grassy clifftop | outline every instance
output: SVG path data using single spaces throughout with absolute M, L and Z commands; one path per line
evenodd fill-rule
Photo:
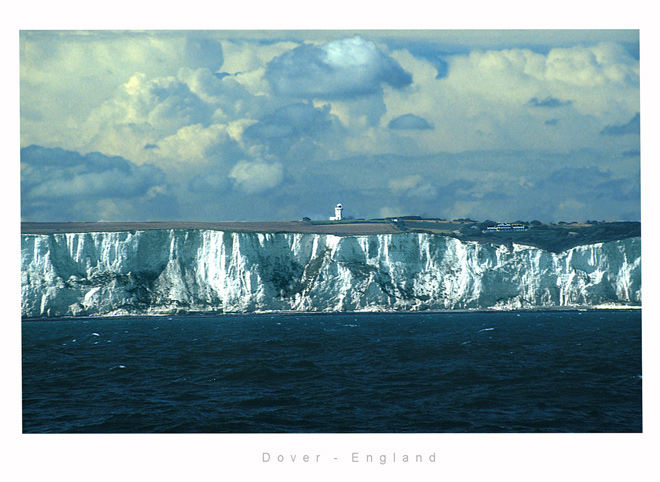
M 598 222 L 545 224 L 535 221 L 523 224 L 528 228 L 524 231 L 487 232 L 487 227 L 496 223 L 487 221 L 482 222 L 466 219 L 450 221 L 409 216 L 409 217 L 367 220 L 321 221 L 263 222 L 230 222 L 208 223 L 197 222 L 91 223 L 22 223 L 20 231 L 24 234 L 40 234 L 84 232 L 132 231 L 152 229 L 204 229 L 241 232 L 261 232 L 265 233 L 286 232 L 317 234 L 332 234 L 342 236 L 352 236 L 409 232 L 418 232 L 449 236 L 468 241 L 510 245 L 514 243 L 534 246 L 548 251 L 559 252 L 576 246 L 641 236 L 641 222 L 616 222 L 612 223 Z
M 462 239 L 490 243 L 507 244 L 514 243 L 534 246 L 549 251 L 558 252 L 582 245 L 604 242 L 641 236 L 641 222 L 614 222 L 610 223 L 600 222 L 544 224 L 539 222 L 523 223 L 528 229 L 524 231 L 513 231 L 491 232 L 486 231 L 488 226 L 495 223 L 466 220 L 448 221 L 416 219 L 404 219 L 399 220 L 398 225 L 402 230 L 416 232 L 427 232 L 452 236 Z

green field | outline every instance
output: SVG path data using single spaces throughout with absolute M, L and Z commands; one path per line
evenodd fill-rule
M 416 220 L 410 221 L 404 220 L 404 231 L 425 232 L 449 235 L 460 239 L 476 241 L 487 243 L 508 244 L 512 243 L 523 244 L 538 247 L 548 251 L 559 252 L 576 246 L 604 242 L 641 236 L 641 222 L 585 223 L 534 224 L 526 223 L 528 231 L 520 231 L 486 232 L 487 224 L 482 222 L 457 221 Z M 401 223 L 397 227 L 402 228 Z

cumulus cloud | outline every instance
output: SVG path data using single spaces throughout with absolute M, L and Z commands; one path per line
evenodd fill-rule
M 276 110 L 271 114 L 264 117 L 257 123 L 249 127 L 245 131 L 245 135 L 258 139 L 275 139 L 284 137 L 310 135 L 325 130 L 331 126 L 331 121 L 329 117 L 330 106 L 326 105 L 320 108 L 315 108 L 312 104 L 306 103 L 298 103 L 285 106 Z
M 189 169 L 195 165 L 205 166 L 210 163 L 215 165 L 232 163 L 244 155 L 238 141 L 233 138 L 231 126 L 223 124 L 214 124 L 207 126 L 200 124 L 194 124 L 180 128 L 175 134 L 164 138 L 159 141 L 157 150 L 151 154 L 160 164 Z
M 282 164 L 277 162 L 273 163 L 269 163 L 262 161 L 241 161 L 230 171 L 229 178 L 233 179 L 239 189 L 247 194 L 257 194 L 273 188 L 280 184 L 284 177 L 284 170 Z
M 640 134 L 640 115 L 638 112 L 628 123 L 621 125 L 610 125 L 605 127 L 601 132 L 602 135 L 611 136 L 620 136 L 628 134 Z
M 400 130 L 409 130 L 407 129 L 420 130 L 433 129 L 433 126 L 425 119 L 416 115 L 412 114 L 405 114 L 392 119 L 387 126 L 391 129 Z
M 438 147 L 455 152 L 472 149 L 476 145 L 486 149 L 555 149 L 559 136 L 564 146 L 598 147 L 604 138 L 595 135 L 605 127 L 629 118 L 639 111 L 639 60 L 620 44 L 604 43 L 548 49 L 544 52 L 524 48 L 460 50 L 445 57 L 448 67 L 445 75 L 439 79 L 424 59 L 401 50 L 392 54 L 404 69 L 413 74 L 416 83 L 404 91 L 386 89 L 384 99 L 389 113 L 397 115 L 414 112 L 434 125 L 434 136 L 418 137 L 418 146 L 428 152 L 437 151 Z M 554 129 L 543 128 L 550 114 L 557 122 Z
M 47 148 L 34 145 L 21 149 L 22 185 L 26 190 L 25 195 L 37 198 L 74 198 L 80 196 L 87 196 L 93 198 L 113 196 L 126 197 L 134 197 L 142 195 L 149 189 L 164 182 L 164 173 L 158 168 L 148 165 L 138 166 L 121 157 L 116 156 L 110 157 L 96 152 L 85 155 L 59 148 Z
M 404 50 L 416 57 L 423 60 L 433 66 L 436 72 L 434 78 L 439 79 L 446 77 L 449 73 L 449 65 L 446 59 L 452 54 L 444 50 L 435 42 L 431 42 L 403 40 L 399 39 L 394 41 L 388 41 L 388 45 L 394 48 Z
M 64 78 L 74 81 L 76 86 L 81 86 L 92 77 L 100 81 L 102 92 L 110 85 L 125 81 L 136 72 L 144 72 L 150 76 L 174 75 L 181 67 L 206 68 L 216 72 L 224 63 L 222 44 L 207 33 L 188 31 L 126 31 L 122 32 L 100 31 L 91 32 L 79 31 L 56 32 L 42 31 L 20 31 L 21 77 L 29 84 L 48 81 L 56 87 L 66 87 L 60 83 Z M 100 87 L 94 84 L 90 89 Z
M 143 125 L 160 134 L 170 134 L 176 132 L 179 128 L 196 123 L 209 124 L 212 112 L 207 104 L 191 91 L 187 84 L 173 77 L 161 77 L 149 80 L 145 74 L 137 73 L 129 79 L 118 96 L 105 103 L 92 113 L 90 121 L 100 129 L 113 125 L 121 124 L 135 126 Z
M 221 44 L 207 33 L 178 31 L 174 32 L 111 32 L 105 31 L 79 32 L 21 31 L 20 37 L 21 124 L 31 129 L 21 129 L 22 144 L 54 145 L 63 141 L 76 142 L 79 135 L 74 126 L 79 129 L 86 120 L 91 110 L 113 95 L 116 89 L 138 72 L 142 72 L 149 78 L 175 75 L 181 67 L 205 68 L 215 72 L 223 63 L 224 58 Z M 65 121 L 68 128 L 61 128 Z
M 390 190 L 395 194 L 411 197 L 415 197 L 428 199 L 436 196 L 437 192 L 436 188 L 430 183 L 424 180 L 423 176 L 417 175 L 413 175 L 399 178 L 390 181 L 389 186 Z
M 586 213 L 592 213 L 594 218 L 613 220 L 620 220 L 630 213 L 639 210 L 640 196 L 640 185 L 639 172 L 633 169 L 622 175 L 616 175 L 611 171 L 595 166 L 567 167 L 556 170 L 550 173 L 536 184 L 535 191 L 542 193 L 543 197 L 550 199 L 554 195 L 555 199 L 562 200 L 554 212 L 555 219 L 570 220 L 584 218 Z
M 615 103 L 626 108 L 638 110 L 639 64 L 620 44 L 602 43 L 587 47 L 555 48 L 544 54 L 525 49 L 475 51 L 468 54 L 455 56 L 450 59 L 450 74 L 446 80 L 455 88 L 463 92 L 470 91 L 484 98 L 492 98 L 498 100 L 517 100 L 522 98 L 553 99 L 573 99 L 572 106 L 582 113 L 599 114 Z M 557 105 L 555 101 L 549 100 L 550 105 Z
M 257 117 L 272 107 L 272 101 L 264 96 L 256 96 L 248 90 L 246 86 L 242 84 L 237 77 L 225 73 L 217 74 L 208 69 L 201 68 L 197 69 L 181 68 L 177 74 L 177 79 L 187 85 L 190 90 L 213 110 L 213 117 L 216 122 L 227 122 L 246 117 L 250 118 Z
M 91 110 L 86 118 L 78 122 L 67 119 L 67 128 L 62 128 L 62 134 L 53 145 L 63 145 L 78 151 L 98 151 L 106 154 L 122 156 L 138 163 L 148 162 L 150 153 L 155 152 L 160 140 L 176 133 L 179 129 L 192 124 L 210 125 L 213 110 L 194 94 L 185 84 L 172 77 L 149 79 L 145 74 L 137 73 L 119 87 L 115 94 Z
M 339 201 L 355 206 L 354 214 L 370 218 L 386 205 L 405 213 L 447 217 L 557 219 L 559 198 L 565 199 L 563 217 L 569 207 L 586 218 L 606 218 L 605 213 L 634 213 L 639 207 L 633 178 L 639 173 L 639 135 L 639 113 L 639 58 L 632 49 L 612 42 L 595 43 L 591 40 L 618 38 L 608 33 L 589 32 L 584 42 L 571 41 L 564 33 L 543 37 L 544 48 L 529 49 L 533 42 L 505 43 L 500 34 L 480 35 L 485 43 L 477 49 L 462 40 L 468 33 L 426 32 L 397 34 L 397 42 L 387 41 L 388 33 L 370 32 L 347 39 L 342 32 L 288 32 L 268 33 L 225 32 L 173 33 L 21 33 L 21 145 L 63 146 L 65 154 L 47 150 L 30 160 L 30 149 L 22 155 L 22 188 L 25 219 L 54 219 L 59 211 L 74 219 L 162 217 L 185 219 L 281 219 L 294 213 L 320 215 Z M 525 39 L 536 38 L 539 33 L 525 33 Z
M 580 184 L 589 183 L 589 184 L 611 178 L 612 173 L 595 166 L 588 166 L 586 167 L 566 167 L 552 171 L 547 177 L 547 181 L 553 184 L 564 184 L 568 183 L 575 184 Z
M 97 150 L 104 153 L 123 156 L 137 163 L 154 162 L 173 165 L 181 162 L 211 160 L 219 157 L 234 163 L 240 155 L 235 155 L 245 128 L 283 104 L 254 96 L 231 76 L 216 75 L 206 68 L 191 69 L 184 66 L 174 76 L 152 77 L 140 72 L 136 73 L 126 82 L 120 85 L 111 96 L 91 111 L 86 119 L 77 125 L 70 123 L 69 130 L 75 129 L 77 135 L 75 140 L 66 140 L 67 133 L 58 140 L 80 151 Z M 222 130 L 222 136 L 232 138 L 233 143 L 219 138 Z M 223 153 L 219 151 L 224 148 L 228 150 Z M 209 155 L 203 160 L 204 153 Z
M 249 39 L 234 38 L 232 39 L 225 39 L 222 43 L 225 60 L 221 71 L 236 75 L 265 68 L 267 63 L 274 58 L 283 54 L 299 46 L 299 43 L 289 40 L 262 42 Z
M 586 205 L 591 205 L 602 202 L 606 199 L 618 201 L 632 201 L 639 195 L 639 184 L 631 181 L 631 176 L 620 177 L 616 176 L 609 170 L 605 170 L 598 166 L 587 166 L 583 167 L 565 167 L 549 173 L 547 177 L 539 182 L 536 186 L 544 190 L 554 190 L 564 193 L 563 197 L 575 199 Z
M 165 176 L 164 172 L 155 166 L 147 165 L 138 166 L 121 157 L 92 153 L 85 155 L 59 148 L 48 148 L 32 145 L 21 149 L 21 181 L 22 215 L 26 218 L 30 218 L 34 211 L 47 210 L 55 220 L 76 211 L 83 211 L 92 219 L 96 219 L 98 205 L 109 200 L 130 201 L 139 201 L 166 193 Z
M 333 41 L 322 45 L 304 44 L 275 58 L 268 64 L 265 75 L 271 87 L 276 94 L 301 98 L 342 99 L 380 92 L 383 83 L 399 89 L 412 83 L 412 77 L 395 60 L 381 51 L 374 43 L 359 36 L 350 38 Z
M 303 162 L 310 162 L 323 154 L 327 155 L 330 149 L 334 149 L 340 146 L 346 131 L 336 115 L 330 113 L 330 104 L 323 104 L 315 107 L 310 101 L 301 103 L 289 103 L 270 112 L 244 129 L 242 137 L 246 151 L 250 152 L 249 157 L 275 156 L 280 160 L 288 164 L 295 160 Z
M 223 64 L 224 60 L 222 44 L 216 39 L 193 32 L 189 32 L 185 37 L 181 58 L 185 59 L 185 66 L 192 68 L 204 68 L 216 72 Z

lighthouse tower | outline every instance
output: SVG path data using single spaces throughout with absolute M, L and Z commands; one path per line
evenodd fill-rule
M 343 209 L 341 204 L 337 204 L 335 208 L 335 215 L 334 217 L 330 217 L 330 220 L 338 221 L 342 220 L 342 211 Z

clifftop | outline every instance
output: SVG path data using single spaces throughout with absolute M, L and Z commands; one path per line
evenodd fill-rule
M 141 231 L 160 229 L 198 229 L 229 232 L 293 233 L 316 234 L 331 234 L 343 236 L 357 235 L 390 234 L 403 232 L 390 221 L 380 221 L 372 222 L 364 221 L 338 222 L 319 224 L 303 221 L 275 222 L 202 222 L 168 221 L 166 222 L 71 222 L 37 223 L 27 222 L 21 223 L 21 234 L 30 234 L 75 233 L 102 232 Z
M 496 223 L 489 221 L 480 222 L 468 219 L 452 220 L 426 219 L 416 216 L 407 217 L 370 220 L 316 221 L 308 220 L 284 222 L 189 222 L 181 221 L 159 222 L 74 222 L 39 223 L 29 222 L 21 223 L 21 234 L 36 234 L 141 231 L 159 229 L 197 229 L 232 232 L 330 234 L 340 236 L 359 236 L 379 234 L 392 234 L 408 232 L 444 235 L 467 241 L 476 241 L 487 244 L 511 245 L 515 243 L 537 247 L 552 252 L 560 252 L 577 246 L 624 239 L 641 236 L 641 222 L 620 222 L 552 223 L 546 224 L 535 221 L 523 224 L 528 228 L 524 231 L 494 232 L 486 231 L 488 226 Z

